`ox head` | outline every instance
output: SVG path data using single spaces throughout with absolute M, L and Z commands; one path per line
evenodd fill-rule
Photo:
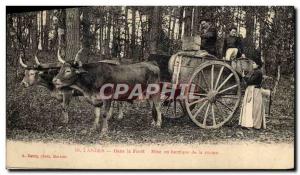
M 42 76 L 48 73 L 45 72 L 48 71 L 50 69 L 57 69 L 61 67 L 57 63 L 53 64 L 41 64 L 37 56 L 34 57 L 36 64 L 32 66 L 25 64 L 23 60 L 20 55 L 19 59 L 19 62 L 21 66 L 25 68 L 25 73 L 23 79 L 21 83 L 25 85 L 25 87 L 27 87 L 38 84 L 39 83 L 44 83 L 44 78 L 43 80 Z
M 60 50 L 58 50 L 57 57 L 58 55 L 58 60 L 63 64 L 60 69 L 59 73 L 55 76 L 53 80 L 53 84 L 58 88 L 69 86 L 73 85 L 78 78 L 79 74 L 84 73 L 86 73 L 86 71 L 82 69 L 82 64 L 78 57 L 78 56 L 82 51 L 82 49 L 80 49 L 76 55 L 74 61 L 68 61 L 68 62 L 63 59 L 62 58 L 60 55 Z

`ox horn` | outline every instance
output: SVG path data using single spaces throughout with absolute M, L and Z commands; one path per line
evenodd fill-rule
M 79 54 L 83 51 L 83 48 L 81 48 L 77 53 L 74 60 L 74 63 L 78 63 L 79 65 L 80 68 L 82 65 L 82 63 L 79 58 Z
M 76 62 L 81 61 L 79 59 L 79 55 L 83 50 L 83 48 L 81 48 L 77 53 L 74 60 Z
M 22 67 L 27 68 L 29 66 L 27 65 L 23 62 L 23 61 L 21 57 L 21 54 L 19 57 L 19 63 L 20 63 Z
M 66 61 L 62 59 L 62 57 L 60 55 L 60 49 L 58 49 L 57 56 L 58 56 L 58 60 L 62 63 L 64 64 Z
M 35 56 L 34 58 L 37 65 L 41 65 L 41 64 L 38 59 L 36 55 Z

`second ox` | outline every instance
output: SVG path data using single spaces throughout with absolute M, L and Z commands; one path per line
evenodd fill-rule
M 71 98 L 76 96 L 80 96 L 84 95 L 80 92 L 69 87 L 60 88 L 56 88 L 52 81 L 53 79 L 58 73 L 60 69 L 61 65 L 60 63 L 42 63 L 38 60 L 37 56 L 34 57 L 36 64 L 31 66 L 24 63 L 20 55 L 19 60 L 19 62 L 21 66 L 25 68 L 25 73 L 22 82 L 25 86 L 26 87 L 37 85 L 35 86 L 41 86 L 47 88 L 50 92 L 51 96 L 57 99 L 61 104 L 63 108 L 63 123 L 68 123 L 68 111 L 67 109 L 69 105 Z M 117 119 L 121 119 L 123 116 L 124 104 L 120 103 L 122 104 L 116 104 L 119 109 Z M 103 61 L 99 61 L 99 63 L 106 64 L 119 64 L 118 62 L 114 62 L 110 60 L 101 60 Z M 109 111 L 109 118 L 112 114 L 112 112 L 113 108 L 111 107 Z
M 58 58 L 63 64 L 57 76 L 53 79 L 53 83 L 59 88 L 68 87 L 75 89 L 81 92 L 90 104 L 91 103 L 95 108 L 95 113 L 97 121 L 95 122 L 94 129 L 99 126 L 100 114 L 102 119 L 101 126 L 101 134 L 106 134 L 108 129 L 108 121 L 107 114 L 110 107 L 112 101 L 119 101 L 125 99 L 114 99 L 112 98 L 108 99 L 104 99 L 99 96 L 100 90 L 104 85 L 111 84 L 115 85 L 120 84 L 126 84 L 133 88 L 136 84 L 140 84 L 146 86 L 149 84 L 159 84 L 160 78 L 160 70 L 158 66 L 152 62 L 143 62 L 134 64 L 124 65 L 100 64 L 95 63 L 87 64 L 82 65 L 80 60 L 76 59 L 71 62 L 67 62 L 62 59 L 58 50 Z M 161 121 L 160 102 L 160 94 L 156 93 L 151 95 L 148 100 L 152 108 L 152 114 L 153 120 L 152 125 L 155 125 L 157 127 L 161 127 L 162 119 Z M 103 104 L 103 112 L 100 113 L 100 108 Z M 131 101 L 136 99 L 131 99 Z

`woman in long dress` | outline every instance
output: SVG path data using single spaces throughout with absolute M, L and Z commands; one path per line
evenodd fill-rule
M 242 127 L 259 129 L 263 128 L 265 129 L 266 128 L 265 119 L 265 113 L 262 94 L 261 86 L 262 80 L 262 73 L 259 66 L 255 63 L 251 66 L 253 66 L 253 71 L 250 72 L 246 75 L 242 75 L 247 84 L 247 87 L 243 101 L 241 112 L 239 120 L 239 125 L 243 126 Z

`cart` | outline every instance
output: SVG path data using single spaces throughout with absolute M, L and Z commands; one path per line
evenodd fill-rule
M 212 55 L 211 55 L 204 51 L 198 50 L 200 51 L 185 51 L 179 52 L 171 56 L 169 60 L 168 69 L 171 75 L 171 79 L 170 83 L 176 86 L 176 90 L 181 91 L 179 84 L 187 84 L 188 88 L 184 89 L 185 99 L 177 99 L 177 96 L 171 100 L 168 95 L 162 99 L 162 112 L 164 117 L 177 118 L 183 116 L 188 115 L 196 125 L 202 128 L 219 128 L 232 119 L 240 104 L 243 89 L 245 87 L 241 76 L 242 72 L 248 72 L 252 70 L 253 61 L 249 59 L 237 59 L 233 61 L 226 61 L 219 59 Z M 190 98 L 191 95 L 198 98 Z

